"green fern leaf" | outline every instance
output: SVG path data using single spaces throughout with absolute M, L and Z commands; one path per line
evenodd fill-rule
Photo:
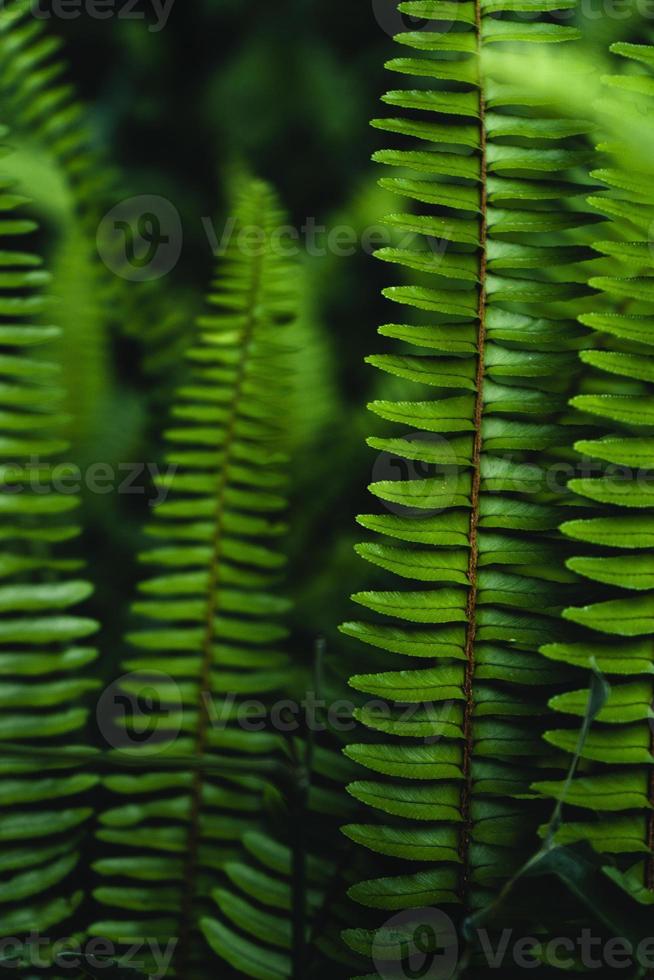
M 620 865 L 610 872 L 637 901 L 650 904 L 654 883 L 654 819 L 652 815 L 652 670 L 651 638 L 654 633 L 651 564 L 653 498 L 650 485 L 654 446 L 649 427 L 652 422 L 653 355 L 651 325 L 653 307 L 651 242 L 646 237 L 652 205 L 642 200 L 648 178 L 634 172 L 634 159 L 628 147 L 615 144 L 616 165 L 594 172 L 610 189 L 592 198 L 604 213 L 611 215 L 616 242 L 597 242 L 596 249 L 612 259 L 613 273 L 592 280 L 602 312 L 583 314 L 580 321 L 595 331 L 590 346 L 596 348 L 581 355 L 590 371 L 585 392 L 572 399 L 573 407 L 592 421 L 594 439 L 577 441 L 576 449 L 592 461 L 598 475 L 571 481 L 570 488 L 579 498 L 581 514 L 561 527 L 576 549 L 566 564 L 585 585 L 585 604 L 567 607 L 563 617 L 582 628 L 570 641 L 545 646 L 542 651 L 549 660 L 582 668 L 594 662 L 611 679 L 611 695 L 580 752 L 585 766 L 565 798 L 567 819 L 556 833 L 560 843 L 586 842 L 601 854 L 611 854 Z M 582 714 L 587 694 L 573 689 L 550 702 L 564 726 Z M 648 73 L 632 77 L 650 84 L 654 47 L 619 42 L 611 50 L 646 67 Z M 577 752 L 575 727 L 552 728 L 546 735 L 547 742 L 573 755 Z M 561 798 L 561 784 L 545 782 L 535 786 L 555 798 Z M 611 90 L 622 89 L 632 76 L 611 76 L 605 80 Z M 652 99 L 651 85 L 641 87 L 645 100 Z M 582 545 L 593 546 L 590 551 L 577 551 Z
M 355 885 L 350 896 L 367 907 L 401 911 L 437 903 L 450 903 L 459 919 L 483 906 L 527 853 L 540 808 L 526 801 L 530 779 L 549 753 L 539 741 L 547 689 L 557 675 L 537 654 L 544 637 L 560 640 L 559 612 L 572 598 L 569 573 L 562 569 L 552 536 L 561 519 L 560 492 L 547 486 L 546 454 L 562 443 L 557 420 L 566 405 L 566 389 L 580 370 L 574 353 L 584 342 L 575 318 L 589 290 L 575 279 L 574 265 L 591 257 L 575 230 L 597 219 L 583 202 L 584 181 L 570 171 L 588 156 L 578 138 L 589 130 L 588 123 L 554 118 L 546 105 L 493 79 L 480 82 L 476 61 L 487 44 L 513 40 L 539 43 L 571 40 L 577 31 L 545 22 L 514 20 L 509 12 L 528 8 L 506 2 L 491 4 L 408 3 L 399 8 L 437 23 L 395 39 L 430 56 L 391 60 L 388 69 L 421 79 L 418 91 L 393 91 L 383 100 L 412 113 L 372 125 L 419 142 L 416 149 L 378 151 L 374 158 L 399 172 L 383 186 L 416 203 L 416 214 L 391 215 L 387 222 L 406 233 L 401 247 L 382 250 L 378 257 L 397 266 L 410 282 L 385 290 L 386 297 L 414 311 L 414 322 L 381 327 L 380 333 L 406 343 L 399 353 L 375 355 L 368 362 L 407 381 L 405 400 L 373 402 L 370 410 L 404 430 L 389 440 L 370 440 L 373 448 L 390 453 L 408 479 L 373 484 L 371 493 L 391 505 L 397 515 L 363 516 L 359 523 L 384 537 L 357 549 L 365 559 L 399 578 L 392 591 L 363 592 L 353 600 L 393 622 L 347 622 L 341 631 L 383 652 L 416 659 L 398 667 L 392 656 L 375 655 L 379 670 L 351 677 L 352 687 L 392 706 L 420 706 L 402 725 L 365 707 L 356 712 L 366 739 L 347 747 L 347 756 L 382 778 L 353 782 L 349 792 L 369 807 L 370 822 L 346 826 L 344 834 L 364 847 L 393 861 L 376 860 L 373 871 L 387 876 Z M 344 935 L 352 949 L 381 963 L 385 958 L 383 931 L 352 930 Z M 536 3 L 529 10 L 550 10 L 552 5 Z M 423 464 L 413 476 L 412 460 Z

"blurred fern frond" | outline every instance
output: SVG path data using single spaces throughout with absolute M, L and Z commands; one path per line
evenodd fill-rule
M 241 761 L 231 777 L 219 781 L 185 771 L 106 779 L 108 790 L 129 799 L 102 814 L 99 838 L 112 847 L 95 868 L 106 881 L 95 890 L 98 900 L 122 916 L 94 925 L 95 933 L 118 940 L 136 930 L 180 938 L 179 961 L 190 966 L 201 953 L 199 926 L 217 870 L 234 854 L 244 830 L 257 827 L 265 781 L 257 773 L 257 760 L 279 755 L 282 747 L 278 734 L 250 730 L 243 722 L 241 701 L 255 697 L 266 702 L 290 682 L 293 669 L 283 646 L 287 631 L 282 618 L 289 605 L 277 588 L 285 560 L 277 541 L 284 532 L 285 484 L 284 428 L 288 382 L 285 333 L 297 310 L 295 270 L 275 249 L 271 236 L 282 220 L 274 193 L 257 180 L 242 190 L 235 209 L 235 229 L 209 294 L 207 312 L 197 319 L 197 338 L 188 352 L 190 378 L 176 393 L 168 439 L 167 461 L 174 471 L 165 484 L 173 496 L 157 508 L 149 533 L 154 545 L 141 559 L 158 570 L 140 585 L 141 598 L 132 607 L 144 625 L 128 637 L 135 652 L 124 661 L 126 693 L 150 685 L 162 710 L 155 714 L 157 734 L 190 756 L 228 756 Z M 248 245 L 240 235 L 259 230 L 260 239 Z
M 12 176 L 3 175 L 0 205 L 3 246 L 0 252 L 0 476 L 0 648 L 0 785 L 2 854 L 0 858 L 0 933 L 22 940 L 39 933 L 53 940 L 78 928 L 75 914 L 84 898 L 79 847 L 90 815 L 89 792 L 99 780 L 82 766 L 86 750 L 73 747 L 86 741 L 89 710 L 84 701 L 98 683 L 85 671 L 98 655 L 87 643 L 99 626 L 76 609 L 91 593 L 91 587 L 80 575 L 81 563 L 68 553 L 67 543 L 79 535 L 74 516 L 79 499 L 59 489 L 58 479 L 64 476 L 65 395 L 58 366 L 46 357 L 61 331 L 43 320 L 50 278 L 31 246 L 37 225 L 22 217 L 23 199 L 16 193 Z M 53 752 L 46 763 L 39 756 L 41 745 Z
M 580 354 L 588 374 L 583 390 L 570 403 L 593 427 L 592 437 L 576 442 L 576 452 L 593 463 L 591 475 L 570 482 L 579 506 L 578 513 L 561 526 L 574 551 L 567 563 L 583 589 L 583 603 L 570 606 L 562 613 L 571 626 L 571 640 L 543 647 L 546 658 L 571 669 L 569 689 L 550 703 L 557 726 L 546 733 L 548 744 L 574 755 L 578 718 L 583 715 L 589 695 L 574 685 L 579 668 L 593 660 L 611 682 L 611 693 L 582 750 L 583 770 L 566 790 L 566 818 L 556 835 L 559 844 L 587 843 L 612 865 L 607 873 L 634 899 L 648 906 L 654 902 L 654 837 L 652 764 L 652 638 L 654 634 L 654 497 L 650 480 L 654 464 L 654 363 L 652 329 L 654 286 L 651 231 L 654 221 L 651 160 L 635 136 L 651 112 L 654 92 L 654 46 L 618 43 L 610 50 L 628 60 L 622 73 L 605 76 L 605 96 L 598 108 L 607 136 L 600 148 L 611 152 L 595 175 L 607 188 L 591 198 L 592 204 L 611 221 L 594 247 L 606 258 L 604 274 L 589 280 L 597 292 L 592 310 L 580 319 L 591 331 L 588 350 Z M 535 787 L 553 798 L 561 798 L 562 783 L 539 782 Z
M 96 248 L 96 235 L 100 221 L 108 205 L 113 176 L 96 149 L 83 107 L 76 97 L 74 86 L 66 80 L 67 66 L 59 54 L 61 42 L 49 33 L 43 18 L 37 17 L 29 0 L 9 0 L 0 10 L 0 121 L 11 128 L 13 153 L 6 163 L 19 188 L 32 200 L 32 208 L 47 235 L 44 242 L 53 279 L 49 314 L 63 329 L 52 350 L 64 373 L 69 414 L 68 435 L 75 458 L 88 451 L 103 418 L 112 386 L 109 351 L 109 332 L 112 302 L 121 283 L 100 263 Z

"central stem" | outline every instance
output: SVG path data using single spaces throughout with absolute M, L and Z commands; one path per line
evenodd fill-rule
M 478 317 L 476 395 L 473 421 L 474 427 L 472 459 L 471 511 L 469 541 L 470 546 L 468 568 L 469 591 L 466 608 L 467 626 L 465 652 L 464 696 L 465 700 L 463 729 L 464 751 L 463 759 L 462 820 L 460 855 L 462 864 L 461 887 L 462 899 L 465 905 L 470 883 L 470 848 L 472 833 L 472 775 L 476 622 L 478 594 L 478 538 L 481 477 L 482 432 L 486 333 L 485 321 L 486 307 L 487 239 L 488 234 L 487 211 L 487 145 L 485 123 L 485 102 L 482 82 L 480 77 L 479 86 L 480 151 L 481 211 L 480 244 L 481 254 Z M 479 62 L 481 54 L 481 0 L 476 0 L 477 57 Z
M 225 495 L 228 484 L 231 453 L 235 439 L 239 404 L 245 379 L 250 342 L 253 334 L 262 280 L 263 256 L 258 249 L 253 266 L 246 320 L 241 339 L 240 356 L 226 428 L 222 463 L 216 490 L 216 499 L 207 592 L 207 611 L 202 646 L 202 656 L 198 687 L 198 717 L 194 750 L 196 757 L 202 758 L 206 752 L 209 728 L 211 687 L 211 670 L 215 637 L 215 620 L 218 609 L 218 592 L 220 584 L 220 567 L 224 526 Z M 183 978 L 189 958 L 198 856 L 201 834 L 200 824 L 204 778 L 203 767 L 197 767 L 194 772 L 191 790 L 186 856 L 180 917 L 177 973 Z
M 654 892 L 654 808 L 647 818 L 647 846 L 650 852 L 647 858 L 645 874 L 645 882 L 647 889 Z M 649 791 L 648 796 L 650 804 L 654 807 L 654 764 L 650 769 L 648 781 L 649 785 Z M 650 751 L 654 756 L 654 728 L 650 737 Z M 650 975 L 654 976 L 654 970 Z

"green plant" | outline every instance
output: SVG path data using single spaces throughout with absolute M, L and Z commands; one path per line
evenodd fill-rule
M 284 331 L 296 311 L 295 271 L 275 248 L 271 235 L 282 219 L 275 197 L 266 185 L 252 182 L 243 189 L 236 204 L 234 232 L 208 298 L 209 308 L 197 321 L 197 336 L 188 353 L 192 376 L 176 391 L 166 459 L 175 472 L 165 480 L 174 497 L 158 507 L 148 534 L 157 546 L 141 554 L 141 560 L 158 571 L 141 583 L 133 611 L 145 624 L 128 637 L 134 652 L 122 663 L 127 674 L 121 688 L 129 695 L 151 686 L 162 709 L 154 734 L 171 741 L 170 750 L 190 760 L 178 770 L 106 777 L 107 789 L 128 799 L 102 813 L 99 838 L 116 850 L 94 864 L 106 882 L 96 889 L 96 899 L 111 908 L 130 909 L 130 917 L 95 923 L 93 933 L 118 940 L 137 932 L 164 938 L 180 936 L 178 970 L 187 970 L 198 916 L 211 896 L 210 869 L 221 869 L 246 829 L 255 829 L 265 783 L 257 773 L 256 761 L 280 753 L 279 736 L 238 727 L 243 697 L 270 698 L 285 688 L 292 666 L 282 647 L 288 631 L 280 620 L 289 603 L 276 589 L 284 561 L 277 542 L 285 527 L 279 515 L 284 508 L 284 435 L 280 425 L 285 394 Z M 210 776 L 211 762 L 219 752 L 228 752 L 232 769 L 219 780 Z M 256 227 L 263 238 L 243 251 L 240 238 Z M 224 713 L 218 725 L 210 712 Z
M 0 11 L 0 109 L 3 124 L 11 128 L 13 154 L 3 161 L 4 171 L 11 174 L 20 191 L 31 199 L 30 205 L 45 233 L 49 268 L 56 280 L 56 296 L 46 314 L 63 327 L 50 354 L 62 367 L 66 389 L 67 432 L 75 459 L 87 453 L 104 419 L 113 382 L 107 373 L 111 293 L 115 298 L 117 280 L 110 278 L 94 253 L 97 227 L 109 200 L 110 174 L 95 150 L 83 108 L 75 96 L 74 88 L 65 78 L 67 65 L 57 54 L 62 43 L 48 32 L 44 21 L 34 16 L 31 0 L 13 0 Z
M 588 178 L 576 168 L 589 157 L 581 139 L 589 124 L 552 117 L 545 100 L 493 78 L 480 82 L 477 58 L 483 46 L 502 41 L 546 42 L 571 40 L 577 32 L 544 20 L 526 22 L 519 14 L 560 9 L 560 2 L 487 4 L 402 3 L 399 10 L 420 18 L 451 21 L 448 32 L 427 29 L 398 35 L 397 42 L 429 56 L 394 58 L 386 67 L 417 80 L 415 89 L 390 91 L 382 101 L 407 111 L 404 117 L 374 120 L 376 128 L 421 140 L 419 149 L 380 150 L 374 158 L 400 172 L 382 179 L 383 186 L 419 204 L 418 214 L 392 214 L 386 221 L 406 234 L 403 247 L 381 249 L 380 259 L 417 271 L 417 284 L 386 289 L 386 298 L 418 311 L 418 322 L 385 324 L 379 334 L 401 342 L 400 353 L 373 355 L 368 363 L 413 383 L 413 391 L 400 402 L 372 402 L 372 412 L 404 427 L 398 437 L 368 440 L 370 447 L 395 459 L 405 479 L 377 482 L 370 489 L 393 513 L 360 516 L 359 524 L 383 537 L 358 547 L 361 556 L 402 580 L 390 590 L 355 594 L 356 602 L 393 621 L 344 623 L 343 632 L 395 656 L 378 658 L 374 671 L 350 678 L 354 689 L 391 702 L 390 716 L 364 708 L 357 713 L 366 739 L 347 748 L 348 755 L 379 777 L 353 782 L 348 791 L 382 817 L 344 828 L 347 836 L 389 860 L 375 864 L 385 876 L 357 884 L 350 894 L 367 908 L 396 911 L 446 904 L 460 907 L 463 916 L 483 907 L 530 851 L 540 808 L 526 800 L 538 769 L 557 765 L 539 739 L 549 691 L 559 672 L 538 655 L 543 639 L 561 634 L 557 611 L 570 601 L 572 576 L 563 568 L 557 530 L 565 489 L 551 484 L 551 466 L 566 448 L 567 432 L 559 424 L 579 370 L 575 351 L 585 340 L 574 318 L 589 291 L 579 272 L 591 254 L 578 230 L 594 220 L 582 198 Z M 345 934 L 351 947 L 378 960 L 393 955 L 393 940 L 380 931 L 358 929 Z
M 89 711 L 84 697 L 99 686 L 87 669 L 98 656 L 87 644 L 99 625 L 76 609 L 93 591 L 80 574 L 81 564 L 68 548 L 80 531 L 75 523 L 78 498 L 57 491 L 54 481 L 67 442 L 62 438 L 64 394 L 56 364 L 47 359 L 47 351 L 58 339 L 59 330 L 42 322 L 48 302 L 44 288 L 51 281 L 30 244 L 37 226 L 20 215 L 24 200 L 14 192 L 12 178 L 3 178 L 1 199 L 3 247 L 0 253 L 0 345 L 0 443 L 2 492 L 0 498 L 1 579 L 0 668 L 0 761 L 1 835 L 0 932 L 4 938 L 34 931 L 52 937 L 77 911 L 84 895 L 74 880 L 79 873 L 80 849 L 92 808 L 87 804 L 98 778 L 77 761 L 76 742 L 84 743 Z M 45 761 L 39 755 L 43 745 L 52 753 Z
M 559 24 L 574 0 L 408 0 L 398 10 L 417 23 L 395 39 L 405 50 L 386 67 L 409 84 L 383 96 L 398 113 L 373 124 L 399 141 L 374 157 L 387 168 L 374 192 L 366 182 L 337 220 L 363 233 L 374 208 L 393 198 L 411 203 L 384 221 L 389 237 L 377 255 L 398 277 L 384 294 L 403 314 L 379 329 L 395 348 L 365 359 L 381 373 L 371 382 L 376 512 L 358 520 L 375 537 L 355 547 L 368 564 L 371 588 L 354 596 L 367 618 L 343 624 L 338 645 L 330 638 L 345 580 L 358 575 L 331 503 L 349 493 L 368 464 L 354 444 L 363 425 L 358 377 L 344 353 L 333 310 L 346 308 L 358 270 L 343 276 L 336 256 L 290 261 L 278 233 L 286 220 L 268 183 L 240 178 L 231 229 L 203 312 L 189 332 L 194 293 L 179 283 L 126 285 L 118 258 L 112 280 L 93 253 L 98 223 L 116 200 L 47 30 L 24 0 L 9 0 L 0 13 L 0 123 L 11 124 L 1 194 L 0 308 L 0 536 L 1 777 L 0 938 L 46 935 L 50 947 L 42 966 L 0 955 L 0 965 L 41 980 L 74 965 L 55 958 L 52 941 L 66 934 L 112 941 L 107 957 L 78 959 L 81 975 L 247 976 L 262 980 L 416 975 L 410 953 L 435 954 L 447 936 L 425 932 L 425 908 L 445 909 L 458 931 L 457 978 L 487 975 L 475 926 L 573 936 L 589 922 L 610 936 L 647 937 L 654 892 L 651 694 L 654 573 L 651 557 L 651 271 L 650 110 L 654 48 L 620 41 L 603 89 L 578 45 L 579 29 Z M 86 498 L 84 538 L 77 539 L 76 495 L 58 491 L 56 461 L 137 447 L 157 458 L 157 416 L 169 411 L 158 508 Z M 169 964 L 143 954 L 135 974 L 125 956 L 127 946 L 146 940 L 171 952 Z M 113 649 L 125 599 L 135 587 L 127 652 Z M 94 600 L 76 552 L 91 556 L 103 600 Z M 112 611 L 101 634 L 102 658 L 89 645 L 98 608 Z M 545 942 L 532 953 L 543 976 L 560 975 Z M 134 553 L 150 571 L 135 583 L 128 563 Z M 88 696 L 98 691 L 95 731 Z M 346 723 L 331 713 L 345 699 Z
M 611 694 L 582 750 L 583 770 L 565 793 L 572 812 L 557 834 L 561 844 L 585 841 L 606 858 L 608 873 L 642 904 L 654 903 L 654 837 L 652 765 L 652 674 L 651 639 L 654 625 L 651 505 L 654 501 L 651 486 L 653 408 L 651 383 L 654 379 L 651 347 L 652 279 L 651 224 L 654 213 L 646 176 L 650 165 L 645 155 L 631 156 L 628 140 L 611 145 L 614 158 L 593 174 L 610 189 L 590 198 L 595 208 L 611 219 L 610 237 L 595 243 L 596 250 L 609 258 L 605 274 L 589 280 L 598 291 L 596 311 L 584 314 L 580 320 L 594 331 L 581 358 L 590 373 L 584 392 L 575 396 L 570 404 L 591 422 L 593 438 L 578 441 L 574 449 L 592 465 L 592 475 L 571 481 L 570 488 L 578 497 L 581 513 L 563 524 L 562 531 L 575 544 L 567 565 L 583 584 L 583 603 L 564 610 L 564 618 L 580 627 L 566 641 L 544 647 L 543 653 L 553 661 L 579 668 L 592 658 L 612 682 Z M 646 72 L 607 76 L 608 99 L 622 91 L 630 92 L 642 119 L 654 91 L 651 70 L 654 66 L 654 48 L 619 42 L 611 50 L 647 68 Z M 579 717 L 586 711 L 587 692 L 572 689 L 551 701 L 551 708 L 564 716 Z M 567 752 L 575 751 L 575 731 L 565 727 L 546 732 L 547 742 Z M 538 788 L 554 797 L 561 796 L 562 784 L 544 783 Z

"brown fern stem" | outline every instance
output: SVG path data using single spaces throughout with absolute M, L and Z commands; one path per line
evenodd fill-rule
M 654 891 L 654 764 L 650 768 L 648 783 L 648 798 L 652 808 L 647 818 L 647 846 L 650 852 L 646 861 L 645 878 L 645 883 L 648 890 Z M 650 751 L 654 756 L 654 728 L 652 728 L 650 739 Z
M 484 380 L 485 376 L 487 239 L 488 235 L 487 208 L 487 145 L 485 123 L 485 102 L 483 88 L 480 81 L 480 176 L 481 180 L 480 277 L 478 316 L 476 395 L 473 421 L 474 426 L 472 461 L 471 512 L 470 522 L 468 575 L 469 589 L 466 607 L 467 628 L 465 650 L 463 749 L 463 784 L 461 801 L 462 825 L 459 851 L 462 864 L 460 891 L 465 906 L 470 884 L 470 849 L 472 834 L 472 763 L 473 750 L 475 653 L 478 590 L 478 535 L 480 498 Z M 476 0 L 477 58 L 481 53 L 481 0 Z
M 646 845 L 649 851 L 645 864 L 645 870 L 644 874 L 645 886 L 649 891 L 654 891 L 654 765 L 651 764 L 648 779 L 648 800 L 653 808 L 646 819 L 647 820 L 646 835 Z M 654 755 L 654 726 L 650 733 L 650 752 Z M 645 974 L 646 980 L 654 980 L 654 969 L 650 968 Z
M 215 636 L 215 619 L 219 609 L 217 594 L 220 583 L 220 565 L 222 549 L 225 501 L 231 452 L 235 440 L 238 409 L 246 372 L 249 346 L 255 325 L 255 314 L 262 281 L 263 257 L 258 249 L 254 262 L 248 306 L 248 314 L 241 340 L 241 351 L 226 430 L 224 454 L 217 487 L 207 595 L 207 609 L 202 647 L 202 657 L 198 689 L 197 711 L 198 715 L 194 751 L 196 757 L 202 758 L 206 753 L 209 731 L 211 688 L 211 669 Z M 200 823 L 205 772 L 200 766 L 195 769 L 191 788 L 189 819 L 180 911 L 176 969 L 179 976 L 185 978 L 189 961 L 193 922 L 193 907 L 195 898 L 198 857 L 201 835 Z

